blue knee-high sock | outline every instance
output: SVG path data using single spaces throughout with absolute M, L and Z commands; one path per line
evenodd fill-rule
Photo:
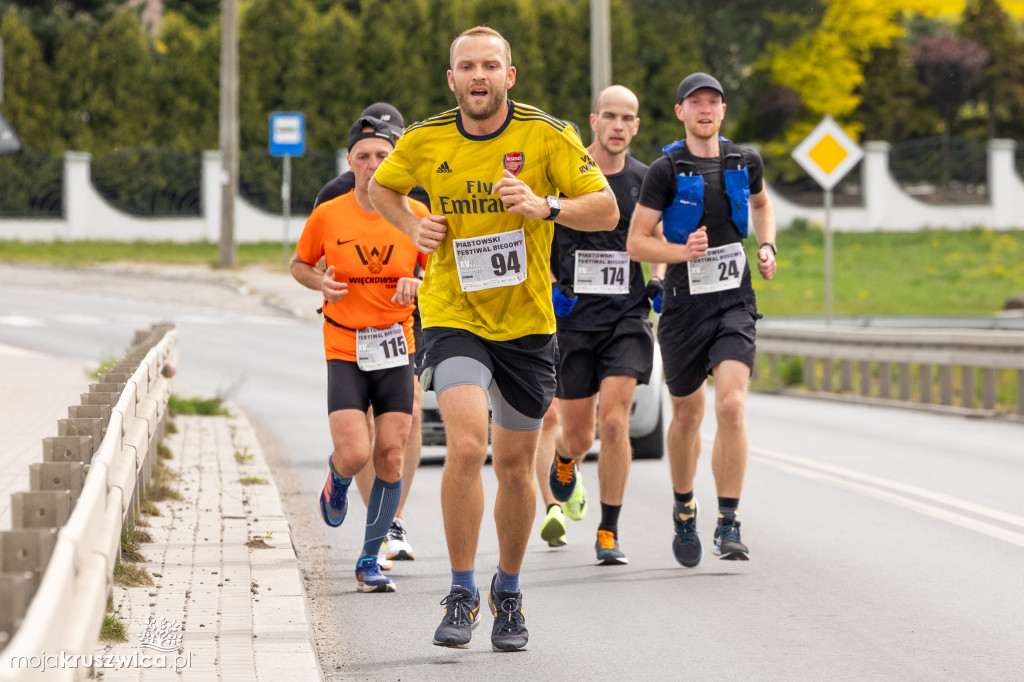
M 377 557 L 381 545 L 392 522 L 400 501 L 401 489 L 401 480 L 390 484 L 375 477 L 370 493 L 367 512 L 367 517 L 362 557 Z

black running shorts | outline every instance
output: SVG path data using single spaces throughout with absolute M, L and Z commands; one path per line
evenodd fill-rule
M 328 413 L 346 409 L 353 409 L 365 412 L 372 405 L 375 417 L 391 411 L 412 415 L 414 391 L 414 377 L 412 363 L 399 367 L 367 371 L 360 370 L 356 362 L 333 359 L 328 360 Z
M 542 419 L 550 404 L 555 392 L 555 366 L 558 354 L 555 335 L 530 335 L 506 341 L 490 341 L 463 329 L 443 327 L 423 328 L 423 337 L 425 348 L 422 363 L 424 368 L 432 367 L 447 359 L 457 357 L 469 357 L 483 364 L 490 372 L 502 396 L 515 410 L 532 419 Z M 424 390 L 429 390 L 431 386 L 424 384 Z
M 654 338 L 649 320 L 635 316 L 623 318 L 614 329 L 599 331 L 559 330 L 557 334 L 559 357 L 557 372 L 557 383 L 556 396 L 561 399 L 576 399 L 589 397 L 598 393 L 601 381 L 608 376 L 627 376 L 635 378 L 640 385 L 649 383 L 653 365 Z
M 715 367 L 725 360 L 738 360 L 753 370 L 755 354 L 756 320 L 760 318 L 753 291 L 705 294 L 678 301 L 668 310 L 663 311 L 658 324 L 658 339 L 662 355 L 667 386 L 671 395 L 680 397 L 689 395 L 699 389 Z

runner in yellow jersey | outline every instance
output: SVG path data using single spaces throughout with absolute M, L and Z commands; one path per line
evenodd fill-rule
M 448 454 L 442 482 L 442 507 L 452 572 L 452 587 L 443 601 L 446 612 L 434 635 L 435 645 L 465 647 L 469 642 L 480 604 L 475 577 L 475 557 L 484 504 L 481 474 L 488 446 L 488 395 L 493 416 L 492 457 L 499 488 L 494 503 L 500 559 L 488 597 L 495 619 L 490 641 L 495 650 L 520 650 L 528 643 L 518 579 L 535 513 L 536 493 L 533 472 L 539 429 L 554 392 L 557 350 L 549 273 L 553 220 L 577 230 L 612 230 L 618 221 L 618 207 L 604 177 L 570 125 L 533 107 L 508 100 L 507 93 L 517 79 L 507 41 L 493 29 L 478 26 L 461 34 L 451 45 L 448 83 L 460 106 L 412 125 L 370 183 L 371 197 L 378 211 L 392 224 L 409 234 L 423 253 L 432 253 L 419 295 L 425 347 L 421 377 L 425 388 L 436 391 L 448 438 Z M 430 194 L 432 214 L 420 220 L 410 211 L 403 195 L 417 183 Z

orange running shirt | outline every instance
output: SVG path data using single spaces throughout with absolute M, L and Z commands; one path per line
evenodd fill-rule
M 348 292 L 336 303 L 324 302 L 324 315 L 343 327 L 336 326 L 325 320 L 323 330 L 326 358 L 356 362 L 356 330 L 366 328 L 385 328 L 401 322 L 410 355 L 414 352 L 412 305 L 405 306 L 392 302 L 399 278 L 414 276 L 416 262 L 425 267 L 427 257 L 417 250 L 411 238 L 385 221 L 379 213 L 367 213 L 356 201 L 354 192 L 349 192 L 316 207 L 308 219 L 298 242 L 296 252 L 299 258 L 306 263 L 315 264 L 324 256 L 328 267 L 334 265 L 336 281 L 348 283 Z M 409 204 L 415 214 L 421 217 L 429 213 L 427 206 L 410 199 Z

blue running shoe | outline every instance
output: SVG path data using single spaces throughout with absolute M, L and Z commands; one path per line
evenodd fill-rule
M 682 565 L 688 567 L 694 567 L 698 565 L 702 557 L 702 549 L 696 528 L 697 505 L 696 500 L 692 500 L 681 508 L 675 507 L 674 515 L 675 534 L 673 540 L 673 553 L 677 561 Z
M 396 587 L 393 581 L 382 574 L 375 555 L 371 557 L 363 557 L 359 560 L 355 572 L 359 589 L 364 592 L 392 592 L 396 591 Z
M 744 561 L 749 560 L 749 551 L 746 545 L 741 541 L 740 530 L 740 522 L 733 516 L 723 516 L 719 515 L 718 521 L 714 536 L 714 544 L 713 553 L 723 560 L 739 560 Z
M 564 460 L 557 453 L 553 459 L 549 473 L 549 483 L 553 496 L 561 502 L 567 502 L 576 490 L 579 479 L 578 470 L 575 459 Z
M 330 458 L 329 459 L 329 470 L 325 484 L 320 496 L 320 506 L 321 514 L 326 524 L 331 527 L 339 527 L 345 519 L 347 512 L 347 495 L 349 484 L 342 483 L 342 478 L 335 471 Z

